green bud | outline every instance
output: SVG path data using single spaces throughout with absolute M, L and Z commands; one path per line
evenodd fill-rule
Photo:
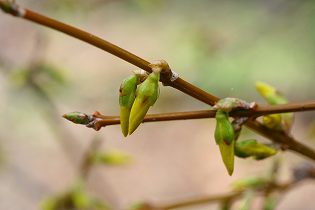
M 76 124 L 80 124 L 87 125 L 90 121 L 89 116 L 83 113 L 79 112 L 69 112 L 71 113 L 64 114 L 63 117 L 68 120 Z
M 216 143 L 219 144 L 223 141 L 224 143 L 228 145 L 232 143 L 234 140 L 235 136 L 233 127 L 230 121 L 229 122 L 229 117 L 227 113 L 221 110 L 218 110 L 216 113 L 216 120 L 215 137 Z
M 229 119 L 228 113 L 225 113 L 227 112 L 221 110 L 217 110 L 216 115 L 216 119 L 215 138 L 216 142 L 219 146 L 220 151 L 222 159 L 229 174 L 230 175 L 232 175 L 234 168 L 234 142 L 235 136 L 233 127 Z
M 257 90 L 264 98 L 269 104 L 273 105 L 280 104 L 284 104 L 288 103 L 288 101 L 285 96 L 284 96 L 273 87 L 272 86 L 262 82 L 257 82 L 256 84 L 256 88 Z M 281 122 L 280 122 L 275 126 L 272 127 L 279 127 L 287 133 L 289 133 L 291 129 L 294 119 L 294 114 L 292 113 L 282 113 L 284 114 L 280 114 L 281 118 Z
M 282 128 L 282 119 L 281 114 L 270 114 L 272 115 L 267 115 L 263 116 L 263 125 L 271 129 L 277 130 L 281 130 Z
M 102 152 L 98 152 L 92 153 L 90 161 L 96 164 L 114 165 L 123 165 L 127 164 L 131 162 L 131 157 L 125 153 L 118 151 L 112 150 L 114 151 Z
M 274 148 L 270 146 L 264 144 L 258 143 L 256 140 L 252 139 L 248 139 L 250 140 L 237 141 L 235 145 L 235 155 L 242 158 L 253 157 L 257 160 L 265 159 L 266 158 L 275 155 L 277 152 L 278 151 Z
M 251 188 L 261 188 L 268 184 L 268 180 L 264 178 L 258 177 L 247 177 L 238 180 L 234 182 L 233 183 L 232 185 L 235 190 L 239 190 L 240 191 L 245 190 Z
M 133 74 L 135 75 L 130 76 L 123 81 L 120 87 L 119 92 L 120 115 L 120 123 L 122 132 L 125 137 L 128 135 L 129 119 L 131 108 L 134 102 L 136 93 L 137 85 L 139 81 L 140 76 L 137 74 Z
M 143 120 L 150 107 L 153 106 L 157 99 L 159 95 L 159 87 L 158 83 L 160 78 L 160 73 L 156 72 L 152 72 L 142 84 L 140 84 L 136 92 L 136 98 L 132 106 L 129 119 L 129 127 L 128 131 L 129 135 L 133 133 Z
M 231 141 L 233 142 L 229 145 L 228 145 L 223 142 L 219 143 L 219 147 L 222 159 L 224 163 L 229 175 L 231 176 L 233 174 L 234 168 L 234 141 Z
M 261 82 L 256 82 L 256 88 L 257 90 L 260 94 L 268 103 L 272 105 L 279 104 L 285 104 L 288 102 L 286 98 L 272 86 L 268 84 Z

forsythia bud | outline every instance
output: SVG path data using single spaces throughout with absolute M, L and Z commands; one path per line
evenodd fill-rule
M 229 117 L 227 113 L 221 110 L 218 110 L 216 113 L 216 120 L 215 137 L 216 143 L 218 144 L 223 141 L 224 143 L 228 145 L 232 143 L 234 140 L 235 135 L 234 134 L 234 130 L 232 125 L 230 121 L 229 122 Z
M 278 130 L 282 130 L 282 126 L 281 125 L 282 118 L 280 114 L 273 114 L 269 115 L 263 116 L 263 124 L 267 127 L 271 129 Z
M 233 142 L 229 145 L 228 145 L 223 142 L 219 144 L 219 147 L 222 159 L 224 163 L 229 175 L 231 176 L 233 174 L 234 168 L 234 141 L 231 141 Z
M 87 125 L 90 121 L 89 116 L 83 113 L 79 112 L 69 112 L 71 113 L 64 114 L 63 117 L 68 120 L 76 124 L 80 124 Z
M 135 74 L 125 79 L 122 83 L 119 90 L 119 94 L 120 114 L 120 123 L 122 132 L 125 137 L 128 135 L 129 119 L 131 108 L 134 102 L 136 93 L 137 85 L 139 81 L 140 76 L 139 74 Z
M 235 136 L 233 127 L 229 120 L 229 117 L 227 113 L 221 110 L 217 110 L 216 115 L 216 122 L 217 120 L 215 131 L 215 140 L 219 147 L 222 159 L 229 174 L 230 175 L 232 175 L 234 168 L 234 140 Z
M 260 95 L 264 97 L 267 102 L 272 105 L 279 104 L 284 104 L 288 102 L 286 98 L 275 89 L 277 88 L 272 87 L 272 86 L 262 82 L 256 82 L 256 88 Z
M 251 156 L 255 158 L 257 160 L 265 159 L 266 158 L 275 155 L 277 152 L 278 151 L 274 148 L 270 146 L 264 144 L 258 143 L 256 140 L 252 139 L 248 139 L 250 140 L 237 141 L 235 145 L 235 155 L 242 158 L 246 158 Z
M 136 92 L 136 98 L 132 106 L 129 119 L 129 126 L 128 131 L 129 135 L 133 133 L 143 120 L 147 112 L 151 106 L 153 106 L 157 99 L 159 94 L 159 87 L 158 83 L 160 78 L 160 73 L 158 72 L 152 72 L 142 84 L 140 84 Z
M 288 103 L 288 100 L 280 93 L 273 87 L 265 83 L 261 82 L 257 82 L 256 84 L 256 88 L 260 95 L 264 97 L 264 98 L 269 104 L 273 105 L 280 104 L 284 104 Z M 293 113 L 285 113 L 283 114 L 278 114 L 281 118 L 281 119 L 278 123 L 278 125 L 274 125 L 271 127 L 267 124 L 265 124 L 267 127 L 272 128 L 280 128 L 286 132 L 289 133 L 291 129 L 293 123 L 294 117 Z M 270 118 L 273 118 L 273 122 L 276 122 L 274 121 L 276 117 L 275 115 Z M 264 121 L 268 121 L 272 119 L 268 119 Z

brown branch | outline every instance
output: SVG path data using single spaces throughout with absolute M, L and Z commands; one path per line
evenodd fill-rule
M 188 207 L 191 206 L 205 204 L 215 202 L 230 201 L 234 201 L 232 200 L 236 199 L 242 195 L 242 192 L 230 192 L 225 194 L 219 195 L 210 196 L 202 198 L 187 200 L 173 203 L 169 204 L 163 205 L 156 209 L 167 210 L 178 208 Z
M 20 17 L 50 28 L 51 28 L 69 35 L 92 45 L 103 50 L 124 60 L 148 72 L 152 71 L 149 65 L 151 63 L 117 46 L 90 33 L 53 19 L 40 14 L 25 8 L 23 8 L 15 4 L 11 5 L 10 8 L 6 1 L 0 0 L 0 6 L 4 11 L 18 17 Z M 195 98 L 208 104 L 213 105 L 219 98 L 212 95 L 195 86 L 180 78 L 178 78 L 173 82 L 170 81 L 171 74 L 163 74 L 161 77 L 161 81 L 163 84 L 171 86 Z M 3 9 L 4 7 L 7 9 Z
M 209 196 L 208 197 L 193 199 L 176 202 L 155 207 L 155 209 L 162 210 L 168 210 L 187 207 L 192 206 L 206 204 L 216 202 L 222 202 L 227 201 L 232 202 L 237 199 L 241 197 L 245 190 L 241 191 L 233 191 L 225 194 Z M 296 181 L 294 180 L 284 183 L 280 184 L 272 183 L 261 189 L 257 189 L 258 193 L 260 193 L 265 194 L 263 193 L 279 192 L 283 193 L 287 191 L 297 185 L 298 181 L 299 182 L 303 180 Z
M 151 72 L 150 63 L 147 61 L 117 46 L 94 35 L 74 27 L 37 13 L 19 6 L 14 3 L 14 1 L 4 0 L 0 0 L 0 8 L 5 12 L 51 28 L 72 36 L 112 54 L 148 72 Z M 218 97 L 214 96 L 178 77 L 174 82 L 170 80 L 172 73 L 168 71 L 161 76 L 161 82 L 166 85 L 173 87 L 209 105 L 214 105 L 219 99 Z M 251 120 L 247 124 L 250 128 L 255 130 L 267 137 L 276 142 L 285 142 L 288 148 L 304 155 L 314 160 L 315 160 L 315 151 L 309 149 L 306 153 L 302 150 L 306 148 L 292 138 L 283 133 L 281 134 L 274 135 L 272 130 L 266 129 L 256 121 Z M 297 145 L 299 149 L 294 148 Z
M 243 110 L 237 110 L 230 113 L 232 117 L 251 117 L 255 118 L 264 115 L 279 113 L 294 112 L 300 112 L 304 111 L 315 110 L 315 101 L 305 101 L 307 102 L 291 103 L 280 105 L 272 105 L 260 106 L 255 109 Z M 145 116 L 143 122 L 153 122 L 164 121 L 183 120 L 196 119 L 211 118 L 215 117 L 216 111 L 214 110 L 202 110 L 200 111 L 174 112 L 170 113 L 154 114 L 149 114 Z M 105 116 L 98 112 L 93 113 L 95 114 L 89 115 L 83 114 L 86 118 L 90 119 L 86 121 L 85 125 L 89 124 L 88 125 L 96 130 L 98 130 L 106 126 L 120 124 L 119 116 Z M 67 114 L 65 114 L 64 117 L 69 120 L 73 122 L 72 120 L 67 117 Z
M 224 203 L 222 202 L 227 202 L 231 203 L 240 198 L 246 190 L 254 190 L 256 193 L 265 195 L 270 193 L 277 192 L 282 195 L 284 194 L 305 180 L 315 180 L 315 172 L 313 164 L 303 164 L 294 168 L 293 171 L 291 180 L 283 183 L 276 182 L 275 177 L 269 177 L 272 179 L 266 179 L 267 182 L 263 185 L 252 186 L 248 186 L 244 189 L 236 191 L 234 191 L 219 195 L 208 196 L 201 198 L 189 199 L 172 203 L 161 205 L 154 205 L 147 203 L 143 209 L 144 210 L 168 210 L 187 207 L 197 205 L 207 204 L 215 202 Z M 272 166 L 272 172 L 274 176 L 278 169 L 275 170 Z M 276 162 L 276 169 L 278 166 Z

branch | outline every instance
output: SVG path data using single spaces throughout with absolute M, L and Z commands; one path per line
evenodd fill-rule
M 148 65 L 151 63 L 113 44 L 90 33 L 53 19 L 40 14 L 25 8 L 23 8 L 16 4 L 9 1 L 4 0 L 0 0 L 0 6 L 4 12 L 8 13 L 14 16 L 23 18 L 33 22 L 37 23 L 64 33 L 83 41 L 103 50 L 128 62 L 148 72 L 152 72 L 151 67 Z M 212 95 L 195 86 L 180 78 L 178 78 L 172 82 L 170 81 L 172 74 L 171 72 L 167 72 L 161 75 L 161 81 L 163 84 L 171 86 L 199 100 L 208 104 L 213 105 L 219 98 Z
M 308 180 L 315 180 L 315 169 L 313 165 L 309 164 L 303 164 L 293 169 L 293 176 L 292 180 L 284 183 L 279 183 L 272 179 L 267 182 L 263 187 L 259 186 L 252 188 L 257 192 L 263 194 L 269 194 L 273 192 L 277 192 L 281 194 L 285 193 L 289 190 L 295 187 L 303 181 Z M 159 207 L 152 208 L 152 210 L 168 210 L 178 208 L 187 207 L 195 205 L 205 204 L 213 202 L 221 202 L 228 201 L 232 202 L 242 196 L 243 193 L 249 189 L 245 189 L 240 191 L 233 191 L 225 194 L 219 195 L 210 196 L 202 198 L 194 199 L 187 200 L 173 203 L 164 205 L 159 205 Z
M 260 106 L 255 109 L 245 110 L 237 110 L 230 113 L 232 117 L 250 117 L 255 118 L 264 115 L 279 113 L 294 112 L 300 112 L 304 111 L 315 110 L 315 101 L 306 101 L 308 102 L 291 103 L 279 105 L 272 105 Z M 150 114 L 146 115 L 143 121 L 144 122 L 172 121 L 177 120 L 201 119 L 206 118 L 215 118 L 216 110 L 202 110 L 200 111 L 177 112 L 158 114 Z M 77 124 L 83 124 L 96 130 L 100 130 L 101 128 L 106 126 L 120 124 L 120 116 L 105 116 L 98 112 L 96 112 L 91 115 L 76 112 L 77 116 L 84 118 L 79 122 L 71 117 L 73 113 L 65 114 L 64 113 L 63 117 Z
M 149 62 L 117 46 L 94 35 L 69 25 L 21 7 L 12 0 L 0 0 L 0 8 L 5 12 L 17 17 L 20 17 L 28 20 L 48 27 L 64 33 L 97 47 L 122 59 L 148 72 L 152 71 L 149 65 Z M 174 80 L 170 79 L 173 75 L 173 71 L 165 71 L 161 76 L 161 82 L 166 85 L 173 87 L 209 105 L 214 105 L 219 99 L 218 97 L 214 96 L 178 77 Z M 275 136 L 272 130 L 265 128 L 256 121 L 250 120 L 246 125 L 252 129 L 276 142 L 281 143 L 285 142 L 288 148 L 315 160 L 315 151 L 308 148 L 307 154 L 302 149 L 307 148 L 308 147 L 302 145 L 284 133 L 279 133 Z M 300 149 L 293 148 L 297 145 Z

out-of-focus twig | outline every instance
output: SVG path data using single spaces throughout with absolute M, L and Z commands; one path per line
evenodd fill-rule
M 308 179 L 315 180 L 315 167 L 311 165 L 307 164 L 296 168 L 293 171 L 293 176 L 292 180 L 284 183 L 279 183 L 273 179 L 270 179 L 262 188 L 261 186 L 257 188 L 252 189 L 256 193 L 264 195 L 277 192 L 277 193 L 282 195 L 288 191 L 296 186 L 303 181 Z M 246 189 L 238 191 L 233 191 L 225 194 L 219 195 L 209 196 L 207 197 L 188 200 L 162 205 L 156 205 L 148 210 L 156 210 L 154 209 L 163 210 L 168 210 L 187 207 L 192 206 L 212 203 L 214 202 L 218 202 L 220 203 L 226 201 L 232 202 L 240 198 L 246 190 Z M 275 163 L 276 168 L 278 163 Z

